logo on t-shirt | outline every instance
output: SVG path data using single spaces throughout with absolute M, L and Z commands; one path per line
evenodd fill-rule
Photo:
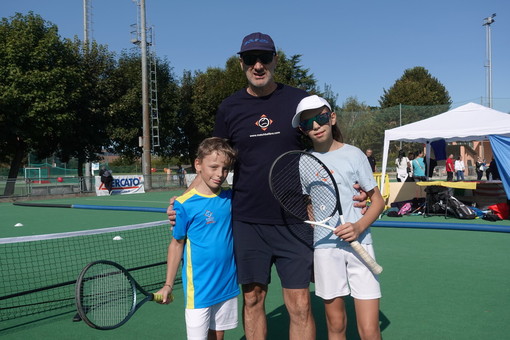
M 206 224 L 216 223 L 215 222 L 214 217 L 212 212 L 208 210 L 207 209 L 204 215 L 206 220 Z
M 331 180 L 329 175 L 325 169 L 324 168 L 320 168 L 315 174 L 319 181 L 326 182 L 330 182 Z M 335 174 L 333 170 L 330 170 L 331 175 Z
M 274 122 L 270 119 L 264 114 L 263 114 L 255 124 L 255 125 L 259 127 L 264 131 Z

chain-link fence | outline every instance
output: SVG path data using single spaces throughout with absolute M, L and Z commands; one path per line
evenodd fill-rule
M 19 177 L 15 179 L 10 179 L 4 176 L 0 176 L 0 198 L 32 197 L 47 196 L 82 194 L 91 194 L 95 193 L 95 176 L 85 177 L 74 176 L 56 177 L 43 177 L 39 176 L 29 177 Z M 177 175 L 163 174 L 151 174 L 151 188 L 145 188 L 145 190 L 171 190 L 181 187 L 182 182 L 180 183 Z

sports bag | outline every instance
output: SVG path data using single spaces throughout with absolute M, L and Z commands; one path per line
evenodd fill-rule
M 410 214 L 412 211 L 412 207 L 411 203 L 407 202 L 402 206 L 398 212 L 399 215 L 403 215 Z
M 476 213 L 463 203 L 453 196 L 449 196 L 447 199 L 447 207 L 448 213 L 449 213 L 457 218 L 462 219 L 475 219 L 476 217 Z

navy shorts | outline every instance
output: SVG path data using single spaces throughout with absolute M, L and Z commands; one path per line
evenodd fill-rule
M 308 226 L 303 224 L 290 226 L 284 225 L 278 225 L 256 224 L 238 221 L 233 221 L 234 245 L 239 284 L 259 283 L 267 286 L 271 281 L 271 268 L 274 263 L 283 288 L 292 289 L 308 288 L 313 274 L 313 249 L 309 237 L 314 230 Z M 304 238 L 302 232 L 308 235 Z

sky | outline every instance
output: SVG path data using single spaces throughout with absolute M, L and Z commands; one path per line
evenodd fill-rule
M 510 0 L 430 0 L 424 1 L 402 0 L 361 0 L 357 1 L 335 0 L 281 0 L 254 2 L 223 0 L 214 1 L 198 0 L 146 0 L 146 24 L 153 27 L 155 33 L 154 48 L 158 56 L 167 60 L 178 78 L 185 71 L 206 71 L 208 67 L 224 67 L 228 58 L 236 54 L 245 35 L 254 32 L 262 32 L 270 35 L 278 48 L 284 51 L 287 56 L 301 54 L 301 66 L 313 74 L 322 91 L 327 84 L 338 97 L 337 104 L 342 105 L 348 97 L 355 97 L 359 101 L 371 106 L 378 106 L 381 97 L 407 69 L 419 66 L 424 67 L 445 86 L 453 102 L 452 108 L 471 102 L 487 105 L 487 30 L 483 20 L 496 12 L 495 22 L 491 25 L 493 109 L 510 113 Z M 92 38 L 116 52 L 133 48 L 131 41 L 132 25 L 137 22 L 137 2 L 130 0 L 92 0 Z M 17 12 L 26 13 L 32 11 L 58 27 L 62 38 L 84 38 L 83 0 L 0 0 L 0 16 L 9 18 Z

